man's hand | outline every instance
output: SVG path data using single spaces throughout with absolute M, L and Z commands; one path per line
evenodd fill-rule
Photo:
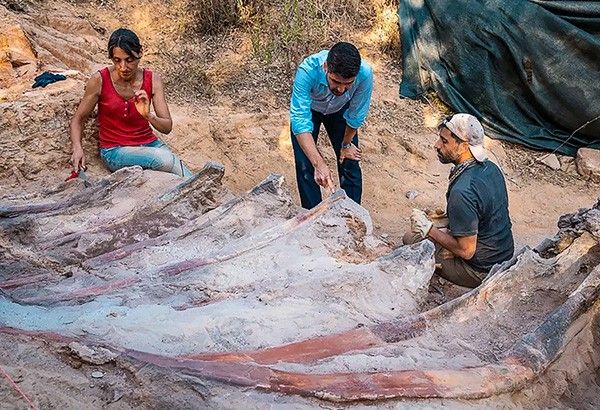
M 150 101 L 147 94 L 145 90 L 140 90 L 135 93 L 134 97 L 134 103 L 136 108 L 140 115 L 146 119 L 150 118 L 149 117 L 150 111 Z
M 321 164 L 315 167 L 314 179 L 317 184 L 325 188 L 332 194 L 335 190 L 329 168 L 325 162 L 322 162 Z
M 72 166 L 72 170 L 75 172 L 79 172 L 79 169 L 84 168 L 85 168 L 85 157 L 83 149 L 80 147 L 78 148 L 74 148 L 73 151 L 70 162 Z
M 342 148 L 340 152 L 339 163 L 343 163 L 344 159 L 349 159 L 353 160 L 360 161 L 362 157 L 362 153 L 361 150 L 352 143 L 351 143 L 349 148 Z
M 422 211 L 417 209 L 413 209 L 410 219 L 411 223 L 411 231 L 419 234 L 423 238 L 427 237 L 433 225 L 432 221 L 428 218 L 426 213 Z

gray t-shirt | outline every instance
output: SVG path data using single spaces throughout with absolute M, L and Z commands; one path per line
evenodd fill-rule
M 512 233 L 512 225 L 509 217 L 508 206 L 508 197 L 505 181 L 501 171 L 493 162 L 487 160 L 481 163 L 476 163 L 463 171 L 449 187 L 446 195 L 447 199 L 447 210 L 451 234 L 456 237 L 477 235 L 477 243 L 474 257 L 466 262 L 475 269 L 482 272 L 488 272 L 494 264 L 502 262 L 511 258 L 514 251 L 514 243 Z

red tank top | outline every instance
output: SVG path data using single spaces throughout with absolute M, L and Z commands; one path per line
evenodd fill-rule
M 141 116 L 135 107 L 133 99 L 126 100 L 118 94 L 113 84 L 108 67 L 99 71 L 102 79 L 102 86 L 99 98 L 98 105 L 99 143 L 100 148 L 110 148 L 118 146 L 136 146 L 152 142 L 157 139 L 152 130 L 148 121 Z M 151 102 L 152 94 L 152 72 L 144 68 L 143 73 L 142 89 L 146 91 Z

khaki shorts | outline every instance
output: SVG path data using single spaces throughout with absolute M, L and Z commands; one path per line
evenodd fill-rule
M 436 265 L 440 267 L 435 269 L 439 276 L 460 286 L 474 288 L 480 285 L 487 275 L 487 273 L 478 271 L 473 268 L 463 259 L 458 257 L 454 257 L 438 260 L 437 251 L 436 254 Z M 447 252 L 443 247 L 442 249 Z

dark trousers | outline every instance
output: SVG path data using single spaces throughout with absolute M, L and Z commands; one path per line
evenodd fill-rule
M 313 131 L 312 136 L 316 145 L 321 125 L 324 125 L 336 155 L 338 172 L 340 180 L 340 186 L 346 193 L 349 198 L 360 204 L 362 192 L 362 172 L 358 161 L 346 159 L 340 165 L 339 158 L 347 121 L 342 117 L 347 107 L 335 113 L 326 115 L 312 110 Z M 320 186 L 314 181 L 314 168 L 300 146 L 293 132 L 291 136 L 294 154 L 297 183 L 302 207 L 309 209 L 314 207 L 322 201 Z M 358 147 L 358 131 L 351 141 Z

